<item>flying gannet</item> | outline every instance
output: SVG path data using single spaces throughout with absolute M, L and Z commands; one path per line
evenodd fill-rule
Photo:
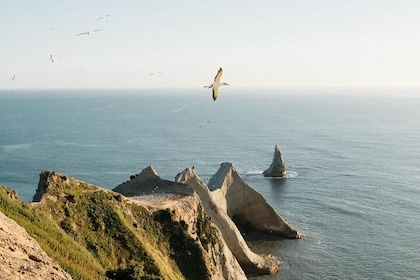
M 111 16 L 112 15 L 108 14 L 104 16 L 102 16 L 96 19 L 97 20 L 101 20 Z
M 88 31 L 77 34 L 76 36 L 87 35 L 92 35 L 93 31 L 94 32 L 102 31 L 102 29 L 95 29 L 97 30 Z
M 54 62 L 54 60 L 52 55 L 50 53 L 50 59 L 52 62 L 53 64 Z
M 157 71 L 159 72 L 153 72 L 148 74 L 148 76 L 155 76 L 163 74 L 164 73 Z
M 224 82 L 220 82 L 220 79 L 223 73 L 222 67 L 220 67 L 214 79 L 214 81 L 211 85 L 207 86 L 203 86 L 206 88 L 212 88 L 213 98 L 214 102 L 217 99 L 218 95 L 218 88 L 221 86 L 228 85 L 230 85 Z
M 12 81 L 14 81 L 16 76 L 15 74 L 12 78 Z

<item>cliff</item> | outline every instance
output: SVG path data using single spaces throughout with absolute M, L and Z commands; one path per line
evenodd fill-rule
M 223 204 L 219 204 L 203 181 L 199 178 L 193 169 L 190 168 L 185 170 L 176 177 L 177 182 L 183 182 L 193 187 L 199 195 L 202 201 L 204 208 L 211 219 L 217 226 L 220 230 L 227 245 L 239 262 L 245 271 L 249 273 L 264 274 L 273 274 L 277 272 L 279 268 L 279 263 L 273 256 L 269 255 L 266 256 L 257 254 L 251 251 L 238 228 L 228 215 Z
M 246 273 L 257 274 L 275 274 L 279 268 L 279 263 L 275 257 L 253 253 L 243 238 L 243 229 L 266 233 L 276 237 L 298 238 L 300 234 L 284 221 L 266 202 L 263 197 L 244 182 L 231 163 L 224 163 L 207 185 L 198 177 L 193 168 L 189 168 L 178 174 L 175 181 L 161 179 L 151 165 L 111 191 L 79 180 L 73 177 L 55 172 L 45 171 L 40 174 L 39 184 L 32 203 L 22 203 L 13 192 L 0 187 L 0 210 L 24 228 L 39 244 L 46 254 L 27 253 L 32 251 L 25 249 L 24 262 L 35 262 L 37 268 L 51 264 L 58 279 L 86 279 L 246 279 Z M 12 227 L 0 226 L 0 231 Z M 38 250 L 33 243 L 33 250 Z
M 1 279 L 36 279 L 40 280 L 47 279 L 72 279 L 72 277 L 60 267 L 58 263 L 49 257 L 41 248 L 35 239 L 28 234 L 25 229 L 20 226 L 13 220 L 5 216 L 0 210 L 0 263 Z M 3 207 L 7 203 L 6 199 L 9 201 L 17 199 L 14 193 L 4 187 L 0 186 L 0 197 Z
M 38 196 L 40 202 L 35 207 L 49 214 L 56 223 L 73 240 L 82 247 L 83 254 L 91 257 L 97 269 L 90 267 L 90 275 L 98 275 L 97 280 L 106 276 L 112 279 L 138 279 L 142 277 L 149 279 L 241 279 L 240 275 L 246 276 L 237 271 L 232 278 L 225 271 L 240 269 L 239 265 L 232 269 L 224 267 L 231 265 L 232 258 L 225 254 L 217 228 L 212 225 L 202 209 L 200 201 L 193 191 L 187 191 L 183 194 L 165 196 L 164 203 L 150 207 L 118 193 L 100 188 L 65 175 L 54 172 L 43 172 L 40 177 Z
M 132 176 L 130 180 L 114 188 L 113 191 L 124 193 L 135 202 L 140 204 L 146 207 L 153 212 L 160 212 L 164 209 L 172 214 L 172 220 L 183 223 L 186 231 L 193 240 L 199 240 L 196 229 L 193 227 L 199 211 L 205 216 L 207 226 L 213 231 L 212 236 L 216 246 L 210 246 L 205 250 L 208 260 L 207 264 L 211 272 L 211 279 L 246 279 L 245 273 L 232 253 L 226 243 L 224 237 L 218 228 L 208 216 L 208 212 L 202 210 L 202 203 L 199 197 L 191 186 L 182 182 L 169 181 L 161 179 L 153 167 L 149 166 L 140 173 Z M 183 252 L 179 252 L 180 256 L 184 258 Z
M 241 227 L 247 230 L 252 230 L 288 238 L 300 238 L 301 234 L 287 223 L 266 201 L 261 194 L 257 192 L 244 182 L 231 163 L 223 163 L 215 175 L 210 180 L 208 184 L 209 189 L 216 204 Z

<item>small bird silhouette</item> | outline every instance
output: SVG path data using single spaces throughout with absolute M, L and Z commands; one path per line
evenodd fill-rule
M 111 16 L 112 15 L 108 14 L 104 16 L 102 16 L 96 19 L 97 20 L 101 20 Z
M 94 32 L 102 31 L 102 29 L 95 29 L 97 30 L 88 31 L 77 34 L 76 36 L 87 35 L 92 35 L 93 31 Z

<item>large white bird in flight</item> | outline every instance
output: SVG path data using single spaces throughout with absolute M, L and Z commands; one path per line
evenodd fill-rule
M 77 34 L 76 36 L 87 35 L 92 35 L 93 31 L 94 32 L 102 31 L 102 29 L 95 29 L 97 30 L 88 31 Z
M 220 67 L 214 79 L 214 81 L 211 85 L 207 86 L 203 86 L 206 88 L 212 88 L 213 98 L 214 102 L 217 99 L 218 95 L 218 90 L 220 86 L 228 85 L 230 85 L 224 82 L 220 82 L 220 79 L 223 73 L 222 67 Z

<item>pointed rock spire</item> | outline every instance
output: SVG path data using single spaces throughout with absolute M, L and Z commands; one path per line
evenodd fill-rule
M 272 162 L 269 168 L 264 171 L 263 173 L 265 177 L 284 177 L 286 174 L 286 166 L 281 153 L 281 150 L 278 144 L 276 144 L 275 147 L 273 158 Z

